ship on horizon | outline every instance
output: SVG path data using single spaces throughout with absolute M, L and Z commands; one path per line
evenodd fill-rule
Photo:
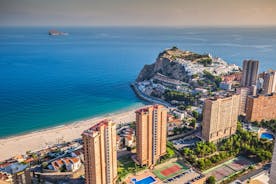
M 55 30 L 49 30 L 48 33 L 50 36 L 57 36 L 68 35 L 68 33 Z

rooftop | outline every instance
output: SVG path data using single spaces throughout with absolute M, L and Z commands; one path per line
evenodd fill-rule
M 14 174 L 25 170 L 25 169 L 29 166 L 25 164 L 15 163 L 8 166 L 9 167 L 4 168 L 4 171 L 10 174 Z
M 148 110 L 152 108 L 154 109 L 163 108 L 164 106 L 157 104 L 154 105 L 143 108 L 142 108 L 134 112 L 137 113 L 142 113 L 150 111 Z
M 84 131 L 83 134 L 84 135 L 92 135 L 90 136 L 94 135 L 94 133 L 98 132 L 100 128 L 101 127 L 105 127 L 109 125 L 107 124 L 111 121 L 106 119 L 104 120 L 103 120 L 100 122 L 96 124 L 90 128 Z

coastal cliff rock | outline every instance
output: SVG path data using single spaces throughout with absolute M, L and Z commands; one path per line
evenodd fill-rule
M 226 74 L 240 70 L 238 66 L 234 65 L 230 65 L 226 63 L 226 62 L 219 58 L 214 58 L 209 54 L 199 54 L 188 51 L 182 51 L 175 47 L 166 50 L 159 54 L 154 64 L 149 65 L 145 65 L 138 76 L 136 80 L 138 82 L 151 79 L 155 74 L 159 73 L 168 77 L 172 79 L 183 81 L 187 81 L 194 75 L 202 75 L 206 71 L 210 72 L 211 74 L 219 76 L 219 75 Z
M 159 54 L 158 59 L 157 57 L 156 62 L 150 65 L 145 65 L 141 71 L 138 77 L 137 76 L 137 81 L 149 80 L 151 78 L 157 73 L 159 73 L 170 77 L 171 78 L 175 79 L 182 80 L 186 77 L 185 67 L 181 66 L 181 64 L 173 60 L 173 58 L 171 58 L 171 53 L 180 50 L 176 49 L 175 50 L 169 49 L 171 50 L 167 50 Z

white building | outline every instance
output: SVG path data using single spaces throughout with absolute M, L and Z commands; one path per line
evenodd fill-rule
M 76 157 L 71 157 L 73 158 L 65 157 L 67 158 L 63 158 L 53 161 L 54 162 L 50 162 L 52 163 L 47 167 L 51 170 L 58 172 L 65 166 L 67 172 L 74 172 L 78 170 L 81 166 L 81 162 L 80 158 Z
M 183 111 L 183 112 L 175 110 L 174 109 L 173 113 L 178 119 L 182 120 L 187 116 L 187 112 Z

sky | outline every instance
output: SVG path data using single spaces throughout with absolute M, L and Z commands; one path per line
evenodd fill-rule
M 0 0 L 0 26 L 41 26 L 46 25 L 65 26 L 276 26 L 276 0 Z

